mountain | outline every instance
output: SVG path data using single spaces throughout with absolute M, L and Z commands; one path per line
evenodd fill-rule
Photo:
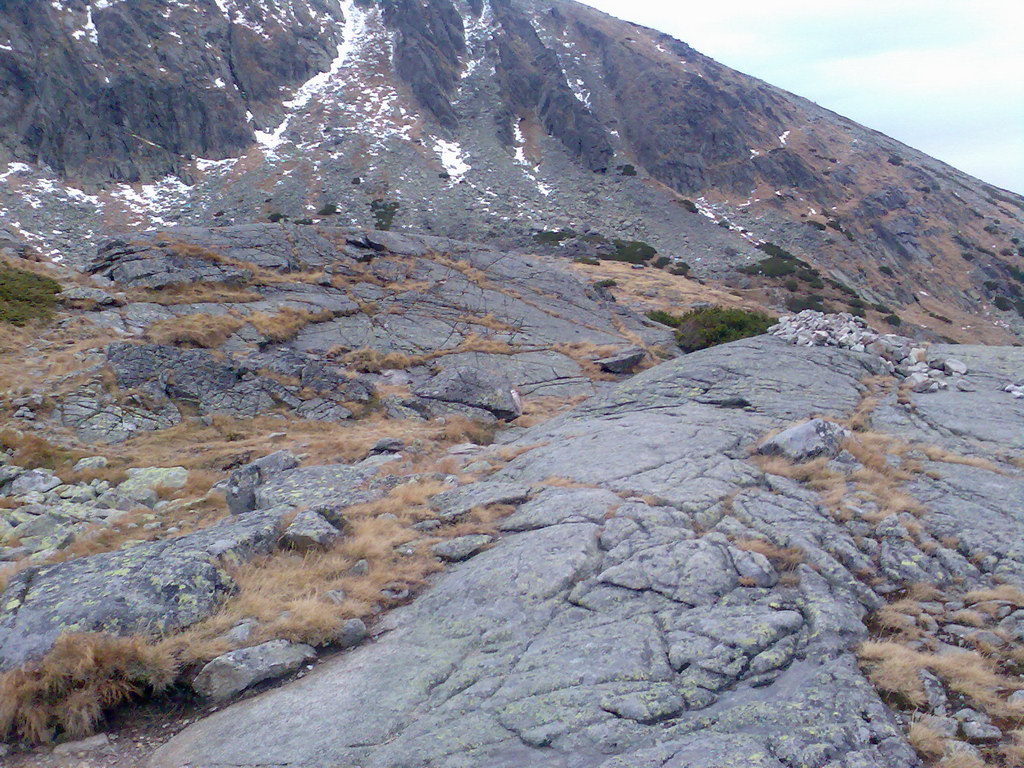
M 726 286 L 765 306 L 850 308 L 877 321 L 895 315 L 938 338 L 1006 343 L 1024 328 L 1021 299 L 1024 260 L 1024 198 L 978 180 L 810 102 L 720 65 L 679 41 L 566 0 L 434 0 L 245 2 L 204 0 L 194 3 L 68 1 L 63 3 L 13 2 L 0 17 L 0 105 L 14 118 L 0 127 L 0 160 L 6 160 L 0 204 L 9 228 L 50 255 L 85 258 L 104 230 L 188 224 L 214 225 L 272 219 L 387 227 L 536 248 L 532 236 L 563 243 L 559 253 L 586 254 L 616 240 L 649 244 L 662 256 L 687 264 L 693 277 Z M 786 257 L 763 265 L 764 251 Z

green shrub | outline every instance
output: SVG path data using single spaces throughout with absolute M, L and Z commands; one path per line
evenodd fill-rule
M 807 296 L 795 296 L 787 298 L 785 302 L 786 309 L 792 312 L 796 313 L 808 309 L 820 312 L 827 312 L 828 309 L 823 302 L 823 296 L 816 294 L 812 294 Z
M 684 276 L 690 272 L 690 266 L 687 262 L 676 262 L 670 266 L 668 270 L 670 274 Z
M 815 220 L 807 220 L 805 223 L 808 225 L 813 227 L 821 231 L 826 231 L 826 225 L 822 223 Z
M 781 277 L 796 273 L 798 268 L 792 258 L 786 258 L 773 255 L 754 264 L 743 267 L 740 271 L 746 274 L 766 276 L 769 277 Z
M 770 256 L 774 256 L 784 259 L 795 260 L 794 254 L 772 242 L 765 242 L 758 245 L 757 248 Z
M 304 218 L 295 220 L 294 224 L 301 225 L 312 225 L 313 223 L 312 219 L 308 218 Z
M 598 281 L 593 285 L 597 288 L 609 288 L 617 286 L 617 282 L 613 279 L 603 279 Z
M 688 211 L 692 213 L 699 213 L 699 210 L 697 206 L 692 200 L 684 198 L 677 200 L 678 204 Z
M 533 237 L 534 241 L 540 244 L 556 244 L 565 240 L 577 237 L 577 233 L 570 229 L 562 230 L 548 231 L 546 230 L 534 233 Z
M 895 275 L 894 270 L 890 267 L 886 265 L 879 266 L 879 271 L 883 274 L 890 277 L 894 277 Z
M 576 263 L 592 266 L 596 266 L 600 264 L 599 260 L 593 257 L 585 256 L 580 256 L 575 259 Z
M 649 312 L 647 316 L 652 320 L 676 329 L 676 340 L 681 349 L 687 352 L 691 352 L 748 337 L 764 334 L 776 319 L 759 312 L 741 309 L 713 306 L 691 310 L 680 316 L 659 310 Z
M 663 269 L 672 263 L 672 261 L 669 257 L 665 256 L 661 256 L 654 260 L 653 265 L 656 268 Z
M 652 320 L 659 323 L 670 327 L 677 328 L 681 320 L 680 318 L 662 310 L 652 310 L 647 313 L 647 317 Z
M 21 327 L 32 320 L 51 318 L 56 302 L 56 296 L 61 290 L 60 284 L 53 279 L 24 270 L 8 267 L 0 267 L 0 321 Z
M 288 216 L 279 212 L 273 212 L 267 216 L 268 220 L 273 223 L 277 223 L 281 221 L 286 221 L 288 218 Z
M 998 296 L 993 299 L 993 304 L 999 309 L 1003 311 L 1008 311 L 1012 308 L 1012 304 L 1009 298 L 1002 296 Z
M 626 164 L 618 167 L 618 169 L 622 176 L 636 176 L 637 172 L 635 166 L 631 164 Z
M 336 204 L 332 203 L 326 203 L 317 213 L 318 216 L 330 216 L 338 214 L 338 208 Z
M 389 201 L 382 199 L 376 199 L 370 202 L 370 209 L 374 216 L 376 229 L 385 231 L 390 230 L 394 219 L 401 205 L 396 201 Z
M 618 239 L 613 239 L 611 244 L 615 247 L 615 251 L 607 255 L 601 255 L 600 258 L 607 260 L 621 261 L 634 264 L 640 264 L 649 261 L 657 254 L 657 250 L 648 244 L 641 241 L 629 241 Z
M 678 319 L 676 338 L 677 344 L 687 353 L 740 339 L 763 334 L 776 320 L 765 314 L 748 310 L 713 306 L 689 311 Z
M 883 318 L 885 322 L 894 327 L 899 327 L 902 323 L 902 319 L 895 314 L 889 314 Z
M 785 281 L 784 285 L 787 290 L 791 292 L 796 292 L 799 287 L 798 281 L 792 278 Z
M 904 160 L 899 156 L 894 154 L 889 157 L 888 160 L 889 163 L 895 166 L 901 166 L 904 164 Z

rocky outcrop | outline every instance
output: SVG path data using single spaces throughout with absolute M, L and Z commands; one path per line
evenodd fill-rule
M 828 347 L 799 347 L 765 336 L 696 353 L 645 372 L 611 392 L 520 437 L 525 452 L 497 475 L 496 482 L 536 484 L 554 475 L 587 487 L 551 487 L 522 505 L 503 527 L 516 532 L 446 574 L 421 599 L 391 614 L 377 643 L 324 666 L 317 675 L 217 714 L 187 729 L 156 754 L 153 768 L 193 763 L 231 765 L 300 763 L 304 765 L 569 765 L 582 756 L 598 766 L 832 765 L 914 768 L 921 763 L 903 737 L 903 726 L 881 701 L 858 667 L 852 650 L 869 635 L 864 618 L 884 604 L 887 591 L 922 579 L 974 589 L 996 575 L 1024 585 L 1016 570 L 1019 523 L 989 507 L 962 506 L 987 481 L 1024 493 L 1021 472 L 1001 463 L 997 471 L 935 461 L 920 476 L 930 508 L 920 519 L 931 545 L 891 535 L 896 516 L 878 524 L 832 516 L 811 491 L 778 475 L 764 475 L 748 461 L 748 449 L 767 432 L 822 413 L 839 420 L 856 409 L 866 391 L 860 381 L 885 369 L 876 356 Z M 1019 350 L 1003 349 L 967 361 L 986 393 L 954 391 L 910 396 L 929 410 L 922 421 L 889 396 L 877 422 L 909 439 L 926 436 L 956 450 L 974 438 L 957 430 L 941 434 L 942 415 L 1003 397 L 1000 415 L 1021 429 L 1024 413 L 1010 397 L 981 383 L 1022 359 Z M 938 542 L 956 507 L 960 527 L 972 527 L 955 551 Z M 742 387 L 748 406 L 721 405 Z M 993 440 L 985 451 L 993 460 L 1008 443 Z M 789 546 L 800 553 L 796 564 L 779 558 Z M 879 578 L 866 584 L 855 574 L 878 569 Z M 478 487 L 480 503 L 493 497 L 486 482 Z M 472 504 L 473 484 L 458 490 Z M 402 681 L 382 689 L 379 680 Z

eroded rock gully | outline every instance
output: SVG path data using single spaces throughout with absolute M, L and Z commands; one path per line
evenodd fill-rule
M 151 767 L 208 766 L 572 766 L 688 768 L 735 765 L 777 768 L 893 768 L 923 764 L 905 736 L 909 720 L 887 707 L 858 664 L 856 649 L 881 631 L 870 618 L 922 582 L 960 596 L 1002 584 L 1020 586 L 1020 512 L 1024 489 L 1018 458 L 1024 414 L 1019 402 L 987 384 L 1024 358 L 1017 349 L 960 350 L 979 381 L 976 391 L 911 395 L 909 409 L 882 387 L 864 385 L 882 371 L 877 357 L 833 348 L 802 348 L 761 336 L 663 363 L 520 437 L 523 452 L 490 481 L 535 484 L 558 475 L 560 486 L 540 489 L 502 524 L 507 532 L 495 547 L 447 571 L 419 600 L 390 614 L 374 643 L 325 665 L 300 682 L 240 703 L 190 727 L 155 754 Z M 878 502 L 856 492 L 830 509 L 816 490 L 778 474 L 764 473 L 749 460 L 749 448 L 769 432 L 816 415 L 842 420 L 859 411 L 867 394 L 874 398 L 873 427 L 920 448 L 907 490 L 924 505 L 915 515 L 872 516 Z M 972 648 L 976 638 L 942 618 L 913 648 L 942 655 Z M 941 693 L 947 713 L 979 707 L 947 682 Z M 857 457 L 839 454 L 827 470 L 855 479 Z M 956 740 L 964 750 L 995 749 L 991 734 Z M 1004 699 L 1021 683 L 1011 674 L 997 694 Z M 1004 627 L 1007 646 L 1021 642 Z M 723 406 L 741 395 L 747 406 Z M 985 428 L 991 417 L 1003 430 Z

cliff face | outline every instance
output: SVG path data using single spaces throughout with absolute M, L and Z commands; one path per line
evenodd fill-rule
M 719 64 L 666 35 L 619 21 L 570 0 L 377 0 L 165 4 L 143 0 L 73 2 L 21 2 L 0 10 L 0 105 L 16 118 L 0 127 L 0 152 L 17 164 L 1 174 L 0 206 L 28 239 L 54 255 L 87 256 L 106 227 L 241 223 L 268 218 L 313 219 L 336 215 L 349 225 L 389 225 L 416 231 L 525 245 L 538 230 L 564 230 L 649 243 L 662 255 L 687 263 L 696 276 L 754 292 L 771 307 L 816 299 L 816 281 L 797 292 L 750 274 L 766 242 L 775 243 L 854 292 L 861 307 L 878 306 L 940 337 L 1008 342 L 1023 330 L 1024 201 L 814 104 Z M 68 186 L 87 182 L 94 198 Z
M 71 0 L 67 3 L 21 2 L 8 3 L 0 17 L 0 37 L 6 42 L 0 53 L 0 108 L 15 119 L 5 122 L 0 141 L 14 159 L 48 165 L 63 176 L 91 181 L 115 180 L 136 181 L 180 171 L 182 160 L 191 155 L 220 158 L 239 153 L 255 139 L 246 112 L 251 112 L 258 127 L 280 109 L 281 89 L 301 83 L 330 64 L 342 17 L 338 3 L 330 0 L 263 5 L 202 0 L 186 4 L 130 0 L 103 2 Z

